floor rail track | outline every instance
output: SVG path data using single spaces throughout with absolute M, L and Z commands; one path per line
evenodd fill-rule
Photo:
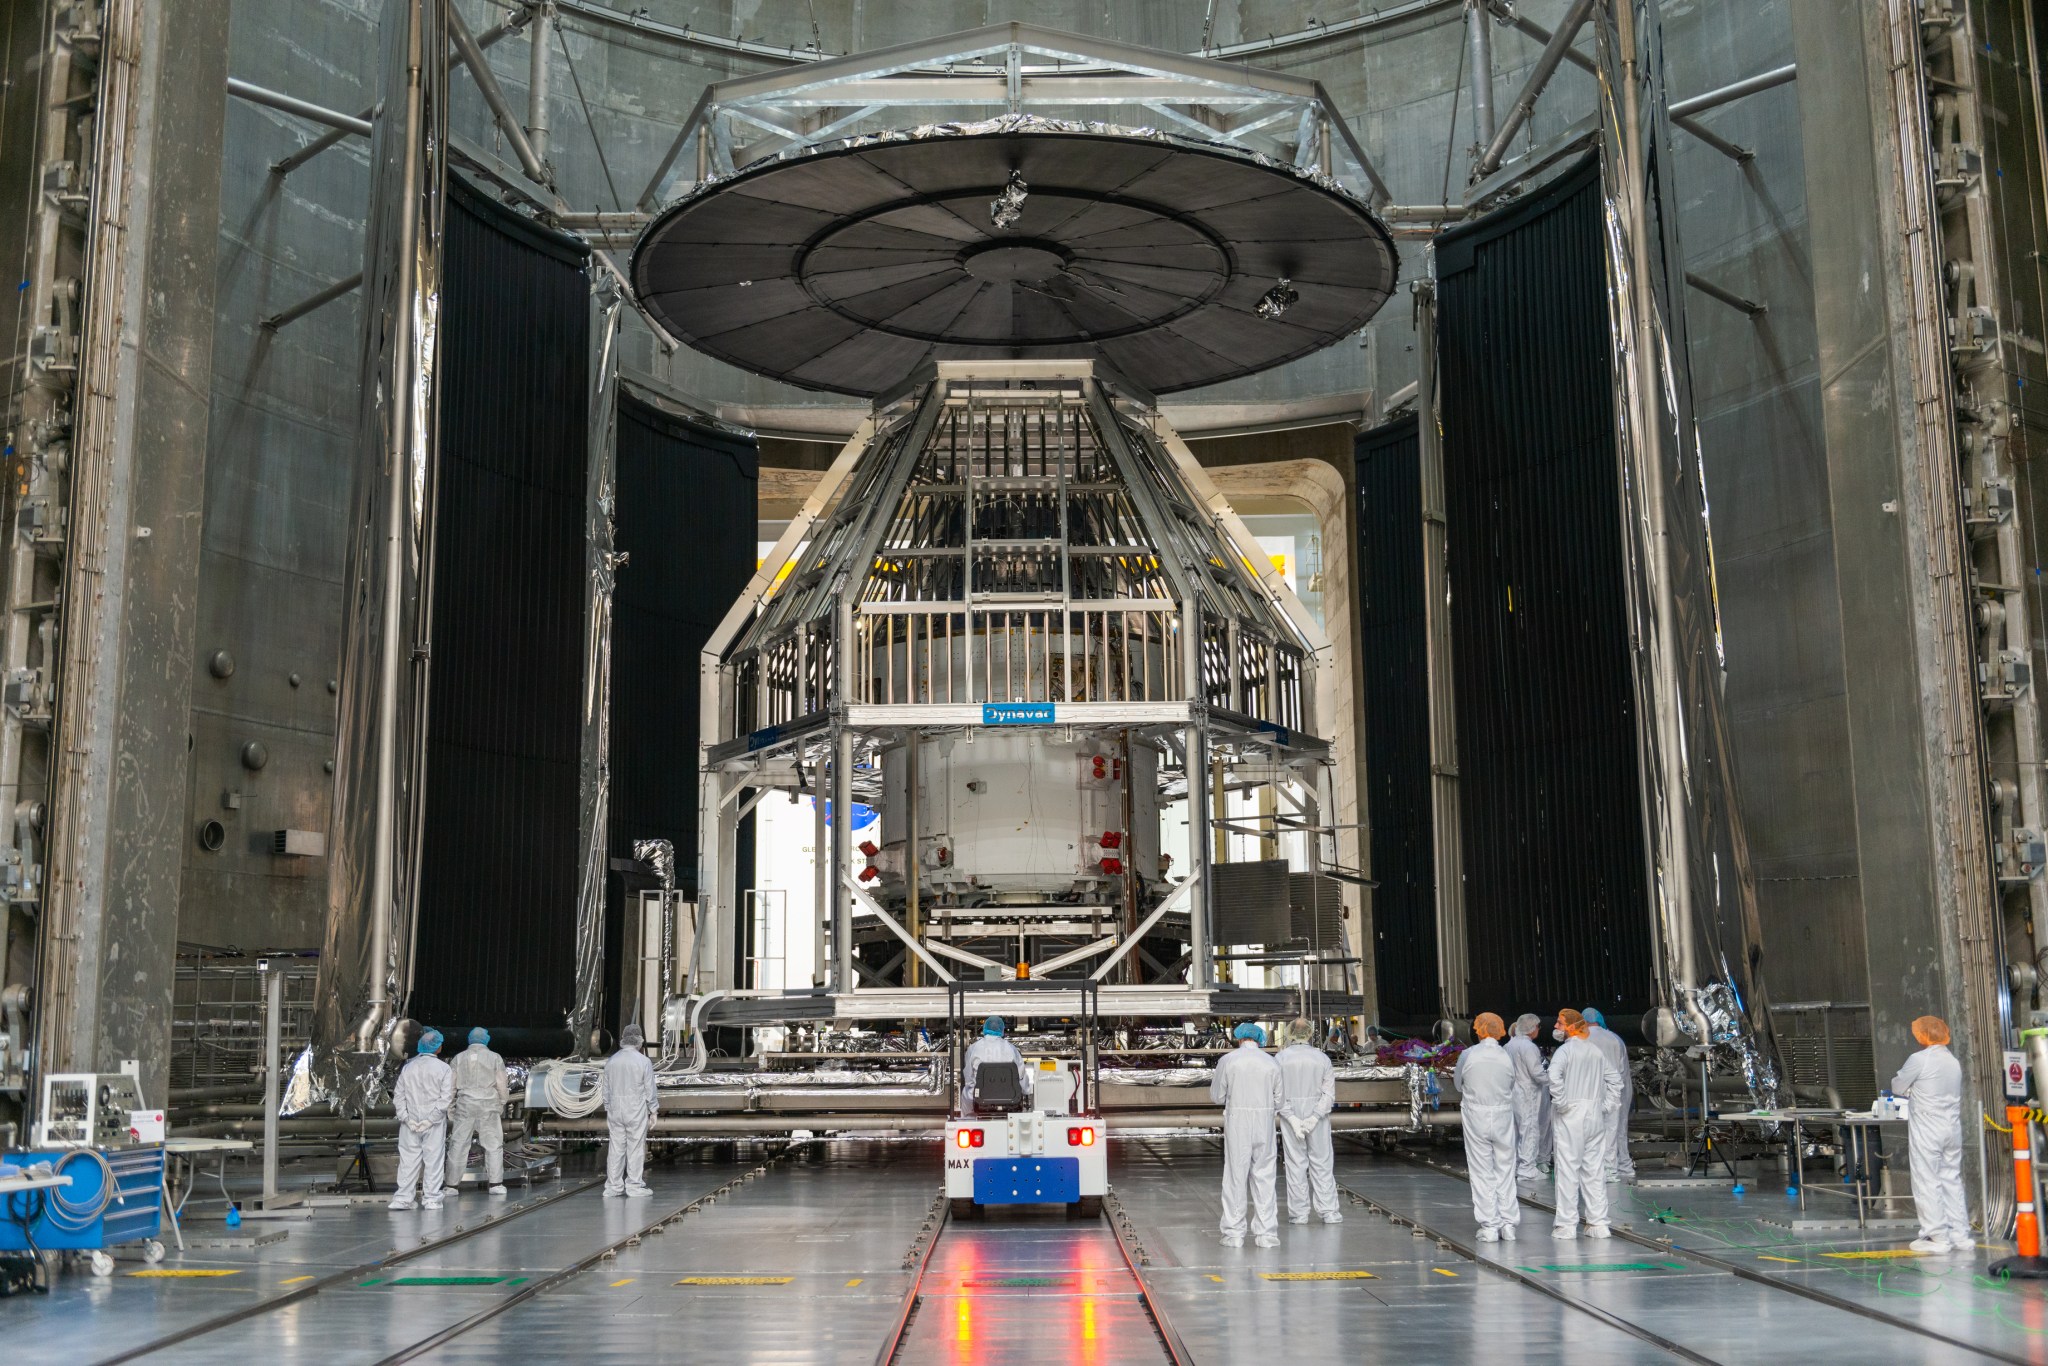
M 1409 1225 L 1483 1269 L 1521 1285 L 1683 1360 L 1702 1366 L 1729 1366 L 1719 1360 L 1688 1348 L 1647 1328 L 1590 1303 L 1574 1298 L 1558 1288 L 1504 1263 L 1480 1256 L 1475 1249 L 1409 1215 L 1382 1205 L 1340 1181 L 1337 1188 L 1354 1201 L 1392 1220 Z
M 1615 1224 L 1611 1229 L 1616 1238 L 1751 1282 L 1861 1316 L 1884 1325 L 1923 1336 L 1971 1354 L 2019 1366 L 2036 1366 L 2033 1359 L 1957 1338 L 1915 1322 L 1827 1292 L 1785 1280 L 1670 1241 L 1661 1240 Z M 1456 1167 L 1407 1154 L 1398 1154 L 1403 1161 L 1464 1181 L 1470 1181 L 1466 1172 Z M 1554 1216 L 1555 1206 L 1525 1194 L 1518 1194 L 1519 1202 Z
M 922 1296 L 922 1290 L 927 1270 L 940 1238 L 950 1220 L 951 1201 L 945 1198 L 943 1192 L 935 1205 L 936 1221 L 929 1229 L 929 1236 L 920 1230 L 921 1247 L 916 1251 L 912 1281 L 903 1298 L 893 1325 L 876 1357 L 876 1366 L 891 1366 L 900 1350 Z
M 1141 1254 L 1121 1203 L 1112 1192 L 1105 1198 L 1103 1213 L 1126 1265 L 1139 1289 L 1142 1300 L 1159 1334 L 1168 1357 L 1174 1366 L 1193 1366 L 1194 1357 L 1175 1328 L 1141 1268 Z
M 116 1366 L 300 1302 L 329 1289 L 415 1259 L 489 1231 L 496 1231 L 509 1221 L 602 1185 L 605 1178 L 598 1176 L 513 1207 L 502 1214 L 421 1245 L 337 1272 L 285 1293 L 193 1325 L 98 1361 L 94 1366 Z
M 624 1236 L 561 1269 L 531 1283 L 423 1339 L 381 1359 L 375 1366 L 397 1366 L 426 1354 L 525 1303 L 569 1281 L 624 1248 L 636 1245 L 646 1236 L 712 1202 L 750 1180 L 766 1174 L 768 1168 L 793 1150 L 786 1148 L 763 1165 L 738 1176 L 711 1191 L 695 1197 Z

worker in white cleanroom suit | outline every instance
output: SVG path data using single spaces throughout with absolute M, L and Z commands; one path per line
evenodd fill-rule
M 388 1208 L 405 1211 L 414 1208 L 414 1191 L 417 1186 L 424 1208 L 437 1211 L 443 1204 L 442 1188 L 434 1183 L 441 1180 L 445 1159 L 447 1120 L 453 1096 L 452 1070 L 437 1056 L 444 1042 L 440 1032 L 427 1028 L 419 1038 L 416 1056 L 401 1069 L 392 1095 L 398 1124 L 399 1158 L 396 1193 Z
M 620 1033 L 620 1048 L 607 1060 L 602 1076 L 602 1090 L 609 1132 L 605 1196 L 648 1197 L 653 1193 L 643 1180 L 649 1128 L 659 1106 L 655 1068 L 641 1050 L 645 1036 L 639 1025 L 629 1024 Z
M 1516 1020 L 1504 1048 L 1514 1065 L 1513 1105 L 1515 1114 L 1517 1150 L 1517 1181 L 1525 1183 L 1540 1181 L 1551 1158 L 1551 1120 L 1548 1078 L 1542 1053 L 1534 1041 L 1541 1020 L 1535 1014 L 1524 1014 Z
M 1499 1015 L 1487 1011 L 1475 1017 L 1473 1028 L 1478 1041 L 1460 1053 L 1453 1075 L 1458 1090 L 1469 1181 L 1479 1241 L 1515 1240 L 1520 1213 L 1515 1183 L 1516 1121 L 1513 1104 L 1515 1062 L 1499 1043 L 1506 1030 Z
M 1247 1191 L 1249 1187 L 1252 1231 L 1256 1247 L 1278 1246 L 1275 1181 L 1276 1149 L 1275 1121 L 1283 1100 L 1281 1067 L 1264 1051 L 1265 1033 L 1258 1025 L 1246 1023 L 1236 1027 L 1237 1048 L 1218 1060 L 1212 1076 L 1209 1098 L 1224 1110 L 1224 1162 L 1220 1229 L 1225 1246 L 1242 1246 L 1247 1227 Z
M 1555 1190 L 1554 1238 L 1574 1239 L 1582 1209 L 1589 1238 L 1610 1238 L 1608 1192 L 1604 1177 L 1605 1147 L 1622 1094 L 1621 1074 L 1588 1038 L 1589 1027 L 1578 1010 L 1565 1009 L 1558 1014 L 1557 1031 L 1565 1036 L 1564 1044 L 1551 1059 L 1549 1074 L 1552 1105 Z
M 1622 1079 L 1622 1096 L 1607 1143 L 1604 1178 L 1609 1181 L 1635 1182 L 1636 1174 L 1629 1148 L 1628 1127 L 1633 1105 L 1633 1082 L 1627 1047 L 1620 1037 L 1605 1026 L 1604 1014 L 1596 1008 L 1588 1006 L 1581 1014 L 1590 1027 L 1588 1038 L 1617 1069 Z
M 1315 1036 L 1312 1023 L 1299 1018 L 1292 1029 L 1298 1040 L 1280 1051 L 1276 1059 L 1281 1075 L 1280 1135 L 1285 1157 L 1287 1204 L 1291 1223 L 1308 1223 L 1312 1201 L 1315 1214 L 1325 1223 L 1342 1223 L 1334 1174 L 1330 1116 L 1335 1104 L 1335 1069 L 1326 1051 L 1305 1041 Z
M 1029 1071 L 1019 1050 L 1005 1038 L 1006 1026 L 1001 1016 L 989 1016 L 984 1023 L 982 1035 L 966 1051 L 962 1066 L 965 1087 L 970 1097 L 978 1096 L 977 1073 L 986 1066 L 1012 1066 L 1018 1074 L 1020 1096 L 1028 1103 L 1032 1096 L 1032 1082 Z
M 494 1196 L 507 1194 L 503 1181 L 503 1112 L 509 1100 L 509 1076 L 502 1057 L 489 1048 L 489 1032 L 479 1026 L 468 1033 L 469 1046 L 452 1062 L 454 1094 L 447 1162 L 447 1193 L 456 1193 L 465 1169 L 471 1137 L 475 1136 L 483 1147 L 489 1190 Z
M 1936 1253 L 1972 1249 L 1974 1241 L 1961 1175 L 1961 1126 L 1962 1070 L 1949 1048 L 1950 1030 L 1941 1018 L 1923 1015 L 1912 1022 L 1912 1035 L 1923 1047 L 1909 1058 L 1891 1082 L 1892 1094 L 1910 1099 L 1908 1126 L 1911 1189 L 1921 1233 L 1909 1246 L 1915 1251 Z

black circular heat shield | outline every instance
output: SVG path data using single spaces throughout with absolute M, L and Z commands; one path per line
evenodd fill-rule
M 1392 293 L 1398 264 L 1390 233 L 1368 207 L 1335 187 L 1241 152 L 1133 131 L 1007 131 L 993 133 L 932 131 L 838 145 L 756 165 L 683 198 L 649 225 L 633 254 L 632 281 L 642 303 L 677 340 L 738 367 L 805 387 L 868 396 L 892 387 L 929 359 L 1097 356 L 1155 394 L 1209 385 L 1276 366 L 1329 345 L 1368 322 Z M 1015 170 L 1030 187 L 1016 223 L 997 229 L 989 209 Z M 1258 302 L 1284 276 L 1300 297 L 1279 319 L 1260 318 Z

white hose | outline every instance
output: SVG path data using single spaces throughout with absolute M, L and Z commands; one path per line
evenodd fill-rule
M 566 1080 L 571 1068 L 565 1065 L 548 1067 L 544 1075 L 545 1097 L 552 1112 L 567 1118 L 576 1119 L 585 1118 L 597 1112 L 603 1106 L 603 1090 L 601 1085 L 592 1085 L 587 1092 L 571 1089 Z M 580 1081 L 586 1074 L 579 1070 L 575 1073 Z
M 113 1201 L 116 1194 L 116 1180 L 114 1172 L 104 1156 L 94 1148 L 72 1150 L 57 1162 L 54 1171 L 60 1176 L 71 1162 L 88 1157 L 101 1167 L 102 1182 L 96 1197 L 88 1202 L 74 1202 L 66 1195 L 64 1186 L 51 1187 L 47 1192 L 46 1219 L 53 1226 L 69 1233 L 82 1232 L 98 1220 Z

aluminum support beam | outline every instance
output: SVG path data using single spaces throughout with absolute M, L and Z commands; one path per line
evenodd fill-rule
M 1699 292 L 1745 314 L 1753 319 L 1767 313 L 1768 306 L 1748 299 L 1723 288 L 1691 272 L 1686 272 L 1684 278 L 1687 285 Z
M 352 134 L 368 137 L 373 128 L 367 117 L 346 114 L 235 78 L 230 78 L 224 83 L 228 93 L 240 99 L 301 117 L 323 125 L 343 135 Z
M 530 146 L 538 162 L 543 168 L 551 171 L 548 161 L 550 127 L 548 104 L 550 93 L 550 51 L 548 37 L 557 24 L 552 5 L 545 0 L 538 0 L 529 12 L 529 85 L 527 130 Z
M 552 189 L 553 183 L 549 171 L 539 158 L 483 54 L 482 48 L 470 31 L 455 5 L 448 4 L 445 11 L 448 32 L 458 53 L 525 174 L 536 184 Z
M 1490 174 L 1499 167 L 1514 138 L 1531 116 L 1536 102 L 1571 49 L 1571 45 L 1593 9 L 1594 0 L 1575 0 L 1558 30 L 1550 36 L 1527 81 L 1511 107 L 1508 115 L 1486 147 L 1474 169 L 1472 179 L 1476 181 Z
M 1491 37 L 1491 19 L 1481 0 L 1468 0 L 1465 17 L 1469 50 L 1468 62 L 1472 72 L 1473 107 L 1476 134 L 1480 147 L 1490 146 L 1497 132 L 1494 104 L 1494 76 Z
M 260 325 L 265 330 L 274 332 L 334 301 L 358 289 L 363 282 L 364 274 L 360 272 L 326 287 L 296 304 L 264 318 Z
M 1798 77 L 1797 63 L 1791 63 L 1669 105 L 1668 112 L 1674 119 L 1699 114 L 1746 96 L 1792 82 Z

